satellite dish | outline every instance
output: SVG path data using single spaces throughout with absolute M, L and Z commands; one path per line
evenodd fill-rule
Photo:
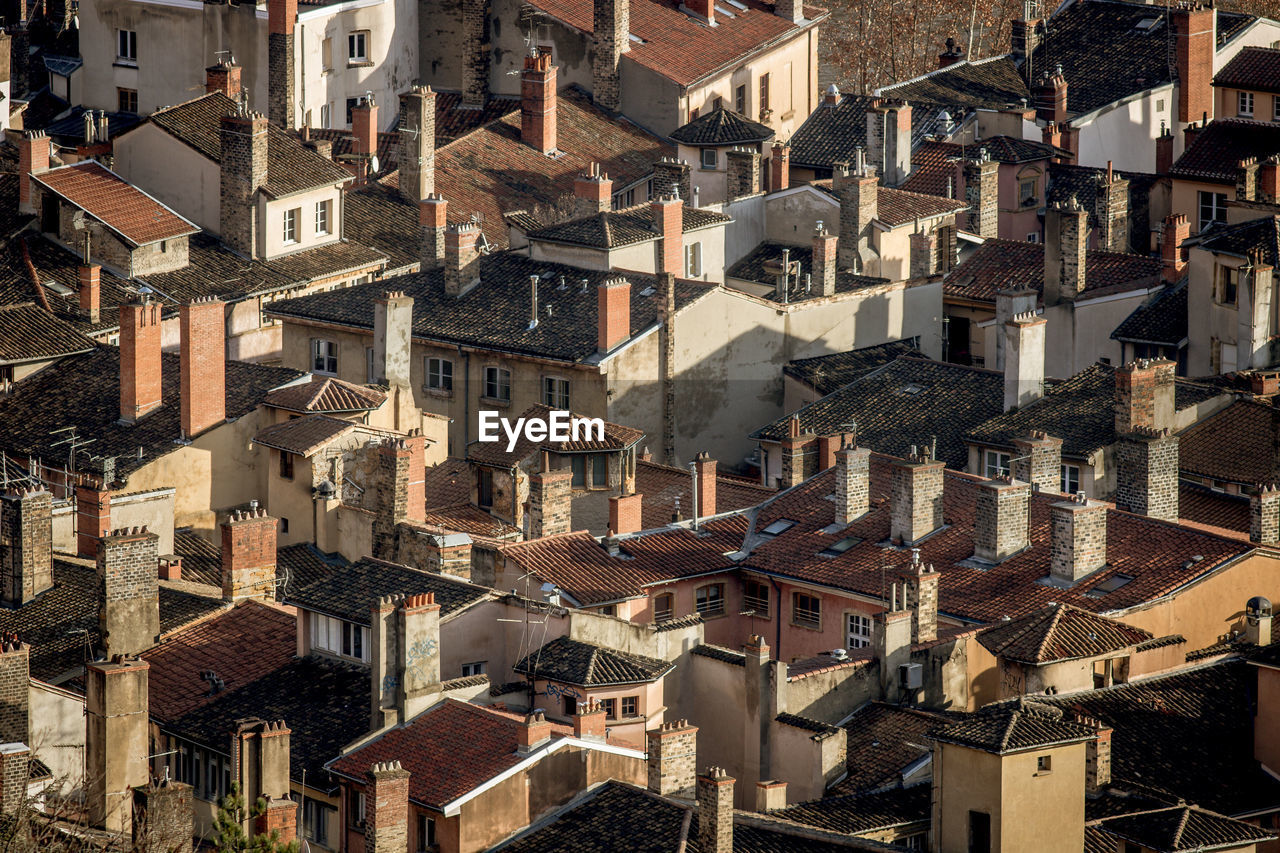
M 379 157 L 375 154 L 371 156 L 370 163 L 370 169 L 372 173 L 377 173 L 380 168 Z

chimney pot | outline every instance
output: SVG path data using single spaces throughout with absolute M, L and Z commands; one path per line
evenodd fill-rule
M 557 68 L 551 64 L 550 53 L 540 53 L 525 57 L 521 80 L 521 138 L 524 143 L 546 155 L 554 155 L 557 149 L 557 93 L 556 86 Z

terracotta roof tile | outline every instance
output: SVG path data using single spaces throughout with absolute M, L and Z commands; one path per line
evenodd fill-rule
M 200 230 L 198 226 L 182 217 L 149 195 L 130 184 L 95 161 L 88 160 L 33 175 L 33 180 L 66 199 L 101 222 L 134 245 L 139 246 L 192 234 Z
M 252 439 L 255 444 L 273 448 L 301 456 L 308 457 L 329 443 L 357 429 L 357 424 L 324 415 L 310 415 L 281 422 L 259 431 Z
M 1244 46 L 1215 76 L 1212 83 L 1216 87 L 1227 87 L 1267 92 L 1280 93 L 1280 49 L 1251 46 Z
M 956 213 L 968 209 L 968 204 L 960 200 L 880 186 L 877 195 L 877 220 L 891 227 L 896 227 L 914 222 L 916 220 Z M 832 183 L 828 178 L 812 182 L 812 185 L 833 196 Z
M 844 834 L 864 833 L 930 820 L 931 786 L 927 784 L 917 784 L 907 788 L 893 788 L 878 792 L 829 796 L 790 807 L 770 814 L 777 818 Z
M 558 637 L 545 644 L 516 663 L 513 671 L 530 677 L 585 687 L 637 684 L 654 682 L 672 670 L 675 665 L 667 661 L 623 652 L 565 637 Z
M 692 479 L 687 469 L 637 460 L 635 474 L 635 491 L 642 495 L 642 525 L 644 529 L 660 527 L 671 522 L 677 499 L 682 509 L 682 513 L 688 513 L 692 507 Z M 774 494 L 774 490 L 743 479 L 717 473 L 716 502 L 717 513 L 743 509 L 757 504 Z
M 1221 535 L 1247 539 L 1250 530 L 1251 518 L 1249 500 L 1245 497 L 1226 494 L 1183 481 L 1179 489 L 1179 513 L 1182 522 L 1199 525 Z
M 993 654 L 1003 659 L 1036 665 L 1073 659 L 1094 657 L 1138 645 L 1153 638 L 1150 632 L 1068 605 L 1055 603 L 1010 621 L 998 623 L 979 634 L 978 641 Z
M 425 527 L 452 533 L 465 533 L 475 539 L 498 540 L 511 540 L 520 534 L 520 529 L 503 522 L 486 511 L 467 502 L 433 508 L 426 511 L 424 522 Z
M 1044 244 L 997 239 L 987 239 L 950 272 L 944 281 L 944 292 L 949 297 L 993 303 L 999 290 L 1010 288 L 1031 288 L 1042 294 L 1044 285 Z M 1158 287 L 1162 266 L 1160 259 L 1145 256 L 1089 250 L 1085 261 L 1085 298 Z
M 1276 477 L 1274 442 L 1280 434 L 1280 412 L 1269 405 L 1247 400 L 1238 400 L 1220 411 L 1186 429 L 1179 436 L 1179 466 L 1182 471 L 1208 478 L 1250 485 L 1273 481 Z
M 336 413 L 362 412 L 378 408 L 386 399 L 386 393 L 373 388 L 343 381 L 332 377 L 312 376 L 309 381 L 283 387 L 272 392 L 262 399 L 265 405 L 296 412 L 317 413 L 327 412 Z
M 846 777 L 830 789 L 832 794 L 855 794 L 901 785 L 905 769 L 931 754 L 932 743 L 924 736 L 942 723 L 955 717 L 953 713 L 928 711 L 892 705 L 874 700 L 858 709 L 844 725 L 846 733 Z
M 812 246 L 797 246 L 770 241 L 763 241 L 725 271 L 726 277 L 769 286 L 775 288 L 763 297 L 781 305 L 782 300 L 777 290 L 777 275 L 773 270 L 781 271 L 783 251 L 788 251 L 788 261 L 794 264 L 798 263 L 802 271 L 811 270 Z M 887 284 L 889 279 L 858 275 L 846 270 L 836 270 L 835 294 L 843 294 Z M 790 277 L 787 302 L 792 303 L 810 299 L 822 298 L 820 292 L 812 287 L 806 291 L 803 276 Z
M 1264 263 L 1274 265 L 1280 262 L 1280 215 L 1265 215 L 1258 218 L 1232 225 L 1216 225 L 1199 240 L 1200 247 L 1209 251 L 1245 258 L 1255 253 L 1260 255 Z
M 0 305 L 0 363 L 15 363 L 48 359 L 90 351 L 97 345 L 79 331 L 74 325 L 30 302 L 14 305 Z
M 704 114 L 673 131 L 670 135 L 670 139 L 692 146 L 716 146 L 737 145 L 764 142 L 774 137 L 774 131 L 767 126 L 751 120 L 733 111 L 722 107 Z
M 1170 176 L 1177 178 L 1235 185 L 1237 180 L 1238 165 L 1241 160 L 1256 157 L 1259 161 L 1280 153 L 1280 126 L 1272 122 L 1240 118 L 1216 119 L 1197 133 L 1193 142 L 1171 168 Z
M 965 746 L 997 754 L 1001 754 L 1094 739 L 1094 728 L 1070 720 L 1059 708 L 1027 701 L 1012 708 L 978 712 L 934 730 L 929 735 L 931 739 Z
M 450 507 L 469 502 L 471 494 L 471 474 L 470 465 L 466 460 L 450 456 L 437 465 L 426 468 L 426 508 L 430 510 L 437 507 Z

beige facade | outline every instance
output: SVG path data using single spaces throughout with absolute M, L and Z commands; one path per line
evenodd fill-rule
M 187 144 L 178 144 L 169 133 L 149 123 L 144 123 L 116 139 L 113 148 L 115 169 L 125 179 L 191 220 L 204 229 L 215 233 L 219 231 L 220 193 L 220 169 L 218 164 L 204 157 Z M 174 175 L 182 175 L 182 180 L 173 180 Z
M 632 244 L 609 249 L 599 249 L 532 239 L 526 252 L 531 258 L 597 270 L 623 270 L 652 275 L 656 272 L 657 242 L 653 241 Z M 683 237 L 685 268 L 681 277 L 723 284 L 726 264 L 725 237 L 726 225 L 716 224 L 711 226 L 685 231 Z M 696 269 L 689 268 L 689 252 L 694 246 L 699 259 Z

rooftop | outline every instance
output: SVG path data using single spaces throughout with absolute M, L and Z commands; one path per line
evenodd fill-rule
M 626 653 L 565 637 L 559 637 L 545 644 L 522 659 L 515 666 L 513 671 L 530 677 L 585 687 L 624 685 L 654 682 L 672 670 L 675 665 L 667 661 Z
M 1003 164 L 1017 164 L 1043 161 L 1056 155 L 1058 150 L 1049 144 L 1002 135 L 985 138 L 971 145 L 935 140 L 922 141 L 912 152 L 912 168 L 910 176 L 901 189 L 932 195 L 948 197 L 948 190 L 952 197 L 960 195 L 957 173 L 958 161 L 975 158 L 984 150 L 990 159 Z
M 46 360 L 89 351 L 95 348 L 95 343 L 79 331 L 76 326 L 32 302 L 5 305 L 0 304 L 0 364 L 7 364 Z
M 33 175 L 33 180 L 97 219 L 134 246 L 140 246 L 197 233 L 200 228 L 92 159 L 73 164 L 55 168 Z
M 1280 124 L 1237 117 L 1214 120 L 1196 134 L 1194 140 L 1169 170 L 1172 178 L 1235 185 L 1240 161 L 1256 157 L 1260 161 L 1280 153 Z
M 529 233 L 529 239 L 605 249 L 611 249 L 659 239 L 661 235 L 655 225 L 653 212 L 649 202 L 624 209 L 594 214 L 583 218 L 576 218 L 539 228 Z M 684 233 L 712 226 L 725 224 L 732 221 L 731 217 L 715 211 L 683 205 L 682 210 L 682 225 Z
M 724 146 L 762 143 L 774 137 L 774 131 L 767 126 L 751 120 L 731 110 L 722 107 L 706 113 L 678 128 L 669 135 L 671 139 L 689 146 Z
M 947 297 L 994 304 L 999 290 L 1030 288 L 1043 295 L 1044 284 L 1045 244 L 991 238 L 978 246 L 947 275 L 944 281 L 944 292 Z M 1162 264 L 1161 259 L 1138 255 L 1087 250 L 1085 261 L 1085 285 L 1080 297 L 1089 298 L 1139 290 L 1152 289 L 1159 286 Z
M 641 507 L 642 516 L 641 523 L 644 530 L 661 527 L 671 522 L 677 501 L 686 516 L 692 509 L 692 480 L 689 469 L 637 460 L 635 474 L 635 491 L 643 496 Z M 774 490 L 737 476 L 723 474 L 717 471 L 716 484 L 716 513 L 744 509 L 757 504 L 773 494 Z
M 1099 656 L 1138 645 L 1153 638 L 1151 633 L 1070 605 L 1054 603 L 1007 622 L 998 623 L 979 634 L 978 641 L 993 654 L 1003 659 L 1034 665 Z
M 783 367 L 783 373 L 811 387 L 819 393 L 825 395 L 867 375 L 902 355 L 919 355 L 919 337 L 912 338 L 821 356 L 792 360 Z
M 770 241 L 764 241 L 726 270 L 726 278 L 756 283 L 774 288 L 764 297 L 781 305 L 783 301 L 777 291 L 777 277 L 781 274 L 783 254 L 787 250 L 789 263 L 798 263 L 802 272 L 812 270 L 812 246 L 797 246 Z M 889 279 L 858 275 L 846 270 L 836 270 L 835 294 L 841 294 L 853 292 L 889 283 Z M 803 275 L 789 279 L 787 302 L 793 303 L 822 297 L 812 284 L 806 291 Z
M 434 593 L 436 603 L 440 605 L 442 619 L 488 598 L 491 590 L 449 576 L 365 557 L 340 572 L 340 584 L 324 579 L 302 586 L 287 596 L 285 603 L 304 609 L 318 612 L 367 627 L 371 619 L 371 609 L 381 596 Z
M 890 788 L 882 791 L 835 795 L 792 806 L 769 814 L 776 818 L 843 834 L 865 833 L 929 820 L 932 787 L 928 782 L 907 787 Z
M 975 108 L 1000 109 L 1017 106 L 1030 96 L 1027 87 L 1011 56 L 999 56 L 975 61 L 964 60 L 907 81 L 893 84 L 877 90 L 876 95 L 942 105 L 952 108 L 970 109 Z
M 1245 46 L 1214 76 L 1213 86 L 1258 91 L 1280 93 L 1280 49 L 1268 47 Z
M 468 460 L 484 464 L 510 467 L 540 451 L 548 450 L 563 454 L 598 452 L 618 452 L 634 446 L 645 437 L 642 431 L 623 425 L 604 421 L 603 439 L 590 438 L 584 434 L 581 438 L 562 441 L 552 441 L 534 442 L 529 439 L 527 433 L 523 433 L 510 451 L 506 450 L 506 443 L 501 441 L 489 442 L 474 441 L 468 447 Z M 519 416 L 526 419 L 535 418 L 549 421 L 554 409 L 544 404 L 534 404 Z M 572 418 L 583 417 L 575 413 L 569 413 Z
M 1179 348 L 1188 341 L 1188 286 L 1185 280 L 1178 284 L 1167 287 L 1135 309 L 1111 334 L 1112 339 L 1133 343 L 1154 344 Z
M 1247 258 L 1256 253 L 1264 263 L 1274 266 L 1280 262 L 1280 216 L 1272 215 L 1250 220 L 1233 225 L 1215 225 L 1197 240 L 1200 247 L 1211 252 L 1242 258 Z
M 932 744 L 925 735 L 955 715 L 947 712 L 935 712 L 874 701 L 859 708 L 844 724 L 847 739 L 846 764 L 847 776 L 830 789 L 832 794 L 854 794 L 902 786 L 907 769 L 931 756 Z
M 253 438 L 253 443 L 304 457 L 309 457 L 333 441 L 357 429 L 358 425 L 352 422 L 320 414 L 315 414 L 290 419 L 267 427 L 259 431 Z
M 1099 228 L 1099 197 L 1106 181 L 1107 169 L 1102 167 L 1081 166 L 1049 162 L 1047 188 L 1044 200 L 1049 205 L 1070 203 L 1073 198 L 1087 211 L 1089 228 Z M 1128 180 L 1129 248 L 1137 254 L 1147 254 L 1152 232 L 1151 211 L 1151 194 L 1156 185 L 1164 179 L 1157 174 L 1116 170 L 1112 169 L 1113 177 Z
M 1157 853 L 1199 853 L 1203 851 L 1238 847 L 1276 839 L 1276 833 L 1245 822 L 1211 812 L 1193 805 L 1180 805 L 1171 807 L 1105 819 L 1096 824 L 1097 828 L 1108 835 L 1138 844 Z
M 1274 443 L 1280 435 L 1280 411 L 1269 404 L 1239 399 L 1220 411 L 1184 430 L 1179 438 L 1179 467 L 1181 471 L 1209 479 L 1229 481 L 1250 486 L 1274 481 L 1277 476 Z
M 1020 706 L 981 711 L 936 729 L 928 735 L 934 740 L 960 745 L 1000 755 L 1094 739 L 1095 731 L 1089 726 L 1072 721 L 1059 708 L 1024 701 Z
M 300 413 L 321 413 L 342 414 L 365 412 L 376 409 L 385 402 L 387 395 L 378 389 L 347 382 L 333 377 L 313 376 L 308 381 L 292 384 L 273 391 L 264 397 L 263 403 L 268 406 Z
M 877 221 L 892 228 L 915 223 L 919 220 L 954 214 L 968 209 L 968 204 L 961 200 L 879 186 L 877 196 Z M 832 181 L 827 179 L 813 181 L 812 185 L 839 200 L 832 188 Z

